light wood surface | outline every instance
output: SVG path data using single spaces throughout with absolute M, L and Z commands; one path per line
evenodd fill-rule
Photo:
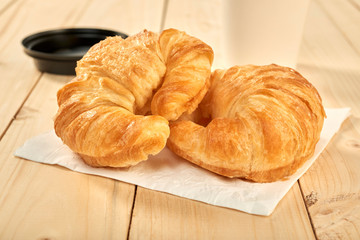
M 167 194 L 153 191 L 138 187 L 136 197 L 130 233 L 130 239 L 275 239 L 315 239 L 311 226 L 298 185 L 296 183 L 293 187 L 277 207 L 276 211 L 270 217 L 265 217 L 252 215 L 233 210 L 209 205 Z
M 352 110 L 352 114 L 349 119 L 345 121 L 341 130 L 332 140 L 323 153 L 311 168 L 300 180 L 300 186 L 305 196 L 313 200 L 307 202 L 307 206 L 317 239 L 356 239 L 360 237 L 360 90 L 360 30 L 359 26 L 360 20 L 359 4 L 354 1 L 330 1 L 319 0 L 312 3 L 305 28 L 304 39 L 299 58 L 299 71 L 307 75 L 319 90 L 326 106 L 331 107 L 349 106 Z M 316 16 L 317 21 L 311 21 L 311 16 Z
M 55 28 L 72 27 L 99 27 L 122 31 L 129 34 L 133 34 L 145 28 L 157 32 L 170 27 L 178 28 L 198 37 L 211 45 L 215 52 L 214 67 L 223 67 L 221 7 L 224 1 L 216 0 L 187 1 L 167 0 L 156 1 L 146 0 L 73 1 L 67 0 L 27 0 L 7 1 L 0 2 L 0 195 L 0 239 L 360 239 L 360 27 L 360 2 L 356 0 L 315 0 L 311 2 L 304 30 L 303 39 L 298 60 L 297 69 L 317 87 L 326 107 L 352 107 L 352 116 L 344 122 L 341 129 L 310 169 L 291 189 L 281 201 L 271 216 L 267 217 L 258 216 L 194 201 L 105 178 L 76 173 L 61 167 L 41 164 L 13 157 L 13 151 L 31 137 L 52 129 L 53 117 L 57 110 L 56 91 L 72 77 L 37 72 L 32 60 L 22 51 L 21 39 L 31 33 Z

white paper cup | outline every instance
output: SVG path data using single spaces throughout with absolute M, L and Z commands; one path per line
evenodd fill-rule
M 285 66 L 296 67 L 298 53 L 302 38 L 303 29 L 309 3 L 309 0 L 225 0 L 223 16 L 224 24 L 223 32 L 224 30 L 224 53 L 225 61 L 228 66 L 249 64 L 262 65 L 274 63 Z

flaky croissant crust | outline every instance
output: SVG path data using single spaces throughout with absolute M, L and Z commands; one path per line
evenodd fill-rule
M 319 139 L 325 115 L 320 96 L 314 87 L 296 71 L 292 69 L 273 64 L 265 66 L 236 66 L 226 70 L 216 70 L 211 76 L 211 87 L 191 120 L 181 120 L 171 123 L 168 147 L 178 155 L 202 167 L 218 174 L 229 177 L 239 177 L 258 182 L 269 182 L 281 179 L 292 174 L 308 159 L 313 155 L 315 146 Z
M 79 154 L 88 165 L 95 166 L 126 167 L 134 165 L 161 151 L 167 143 L 168 147 L 178 155 L 208 170 L 227 177 L 238 177 L 260 182 L 268 182 L 281 179 L 292 174 L 308 159 L 312 156 L 321 131 L 325 114 L 319 94 L 313 86 L 295 70 L 273 64 L 265 66 L 236 66 L 226 70 L 216 70 L 211 75 L 211 66 L 213 59 L 213 50 L 200 40 L 175 29 L 167 29 L 159 35 L 145 30 L 125 40 L 119 37 L 110 37 L 93 46 L 78 63 L 75 78 L 58 91 L 57 97 L 59 109 L 54 122 L 55 132 L 71 149 Z
M 110 37 L 93 46 L 77 64 L 76 76 L 73 80 L 58 91 L 57 98 L 59 109 L 54 121 L 55 132 L 61 138 L 63 142 L 80 155 L 86 163 L 92 166 L 126 167 L 134 165 L 141 161 L 146 160 L 149 154 L 156 154 L 164 148 L 169 134 L 168 120 L 175 120 L 184 112 L 191 113 L 202 99 L 208 89 L 213 57 L 213 52 L 211 48 L 200 40 L 175 29 L 169 29 L 162 32 L 160 36 L 152 32 L 145 30 L 124 40 L 120 37 Z

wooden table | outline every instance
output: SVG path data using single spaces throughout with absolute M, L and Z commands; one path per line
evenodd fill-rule
M 269 217 L 256 216 L 233 210 L 214 206 L 146 189 L 129 184 L 105 178 L 77 173 L 58 166 L 45 165 L 14 157 L 12 152 L 30 138 L 53 128 L 53 117 L 57 110 L 56 91 L 73 77 L 48 74 L 37 71 L 29 57 L 24 54 L 20 41 L 28 34 L 49 29 L 69 27 L 102 27 L 134 34 L 145 28 L 157 32 L 169 27 L 178 28 L 198 37 L 212 46 L 215 52 L 215 65 L 220 65 L 222 60 L 220 49 L 221 39 L 221 18 L 219 10 L 223 2 L 219 0 L 186 1 L 166 0 L 127 0 L 54 0 L 50 1 L 32 0 L 1 0 L 0 9 L 0 239 L 225 239 L 360 239 L 360 0 L 314 0 L 310 5 L 298 61 L 297 69 L 316 86 L 322 96 L 325 107 L 352 107 L 352 114 L 315 163 L 308 171 L 292 188 Z

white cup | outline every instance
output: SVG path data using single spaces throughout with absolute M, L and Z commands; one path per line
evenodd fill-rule
M 302 38 L 303 29 L 309 3 L 309 0 L 225 0 L 224 10 L 223 14 L 224 26 L 223 30 L 224 44 L 223 48 L 225 61 L 228 66 L 249 64 L 264 65 L 273 63 L 281 65 L 295 68 L 297 60 L 298 53 Z

